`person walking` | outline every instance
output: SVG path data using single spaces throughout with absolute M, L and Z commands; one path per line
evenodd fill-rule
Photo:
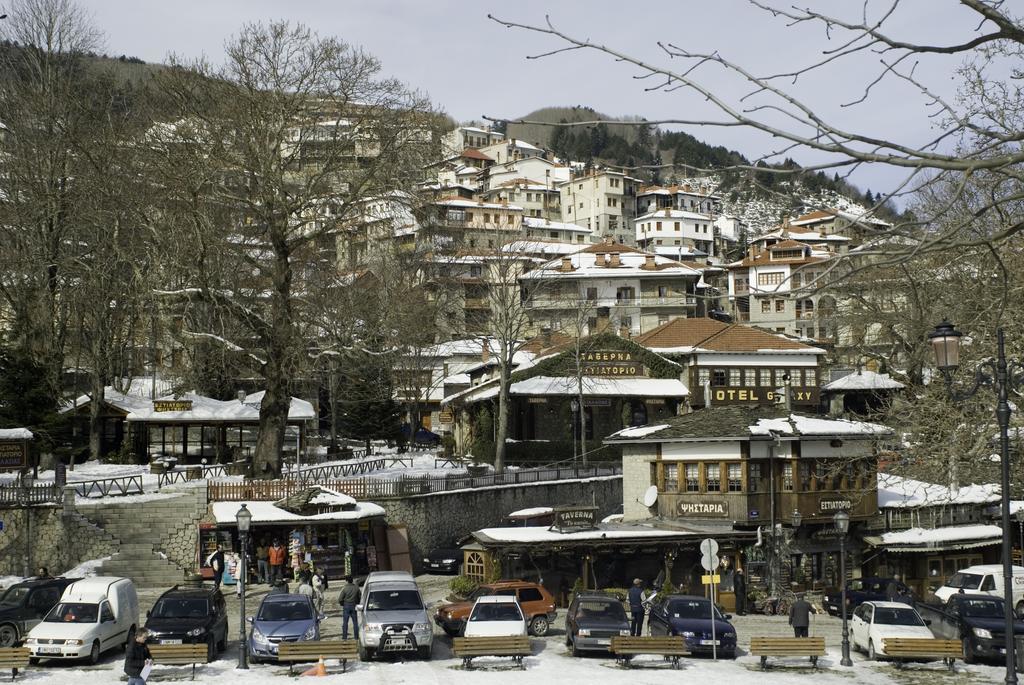
M 354 638 L 359 640 L 359 631 L 358 620 L 355 607 L 359 600 L 360 592 L 351 575 L 348 575 L 344 577 L 345 583 L 339 595 L 339 603 L 342 609 L 342 636 L 343 640 L 348 639 L 348 626 L 350 618 L 352 622 Z
M 805 598 L 802 593 L 793 604 L 790 609 L 789 614 L 789 623 L 793 628 L 795 638 L 808 637 L 810 618 L 811 614 L 816 613 L 813 607 Z
M 125 658 L 124 671 L 128 676 L 128 685 L 145 685 L 152 662 L 152 656 L 145 642 L 149 634 L 146 628 L 138 628 L 135 633 L 134 639 L 127 645 Z
M 268 551 L 268 560 L 270 568 L 270 582 L 273 584 L 284 577 L 284 566 L 287 555 L 286 549 L 284 548 L 279 540 L 275 540 Z
M 314 592 L 313 596 L 315 605 L 318 613 L 322 613 L 326 588 L 325 579 L 322 571 L 317 571 L 311 568 L 312 574 L 311 579 L 311 583 Z
M 264 540 L 256 547 L 257 569 L 259 583 L 268 583 L 271 581 L 270 574 L 268 547 Z
M 632 586 L 627 593 L 627 597 L 632 618 L 630 635 L 635 636 L 641 636 L 642 634 L 644 619 L 644 603 L 645 599 L 643 589 L 643 581 L 639 578 L 635 578 Z
M 742 616 L 746 614 L 746 581 L 743 569 L 737 569 L 734 575 L 733 581 L 736 610 L 737 615 Z
M 887 601 L 894 602 L 899 600 L 900 592 L 898 575 L 889 581 L 886 587 L 885 593 Z
M 213 577 L 215 588 L 219 590 L 222 580 L 222 576 L 225 569 L 225 556 L 223 551 L 221 545 L 217 545 L 216 550 L 212 553 L 208 559 L 208 563 L 213 572 Z
M 304 572 L 300 575 L 299 584 L 296 593 L 311 597 L 311 600 L 315 599 L 315 593 L 311 581 L 310 576 Z

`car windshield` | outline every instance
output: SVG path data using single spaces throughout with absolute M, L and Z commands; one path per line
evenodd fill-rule
M 1004 615 L 1004 606 L 1001 600 L 988 599 L 980 600 L 964 600 L 959 602 L 960 610 L 964 616 L 983 618 L 1002 618 Z
M 674 600 L 669 603 L 668 608 L 668 612 L 673 618 L 696 619 L 710 619 L 710 603 L 706 601 L 694 600 Z M 716 607 L 715 612 L 715 618 L 722 618 Z
M 910 608 L 896 608 L 876 607 L 874 614 L 874 624 L 906 626 L 924 626 L 925 624 L 922 619 L 916 611 Z
M 202 618 L 208 616 L 208 600 L 200 598 L 165 598 L 159 600 L 152 611 L 152 616 L 156 618 Z
M 310 603 L 306 600 L 291 600 L 285 601 L 264 602 L 260 607 L 257 618 L 260 621 L 296 621 L 312 619 L 312 612 Z
M 946 585 L 953 588 L 974 589 L 978 589 L 982 580 L 982 575 L 977 574 L 957 572 L 947 581 Z
M 92 623 L 97 622 L 99 608 L 97 604 L 83 603 L 66 603 L 62 602 L 55 605 L 46 616 L 44 621 L 49 622 Z
M 522 621 L 523 617 L 518 605 L 513 602 L 504 602 L 500 603 L 479 603 L 475 606 L 470 618 L 470 622 L 496 621 Z
M 11 605 L 21 605 L 24 601 L 30 591 L 29 587 L 10 587 L 3 595 L 0 599 L 0 603 Z
M 423 609 L 423 603 L 417 590 L 390 590 L 370 592 L 366 608 L 369 611 L 403 611 Z
M 627 618 L 622 603 L 617 601 L 581 601 L 578 608 L 577 617 L 578 620 L 596 619 L 597 620 L 608 621 L 627 622 Z
M 486 596 L 492 593 L 491 589 L 483 587 L 479 587 L 467 596 L 467 601 L 474 601 L 482 596 Z

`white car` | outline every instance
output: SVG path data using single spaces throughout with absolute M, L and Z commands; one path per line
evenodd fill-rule
M 863 602 L 853 613 L 850 622 L 850 637 L 853 648 L 867 653 L 869 659 L 874 660 L 880 657 L 885 657 L 884 642 L 885 638 L 923 638 L 930 639 L 934 637 L 931 631 L 916 609 L 904 603 L 879 601 Z
M 464 637 L 527 636 L 527 625 L 519 603 L 514 596 L 500 595 L 487 595 L 477 599 L 469 618 L 465 624 Z

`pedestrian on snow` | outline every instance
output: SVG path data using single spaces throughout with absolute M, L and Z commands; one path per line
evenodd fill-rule
M 265 542 L 261 542 L 256 549 L 257 566 L 258 574 L 258 579 L 260 583 L 270 583 L 270 572 L 268 551 L 268 547 Z
M 633 636 L 641 636 L 642 634 L 644 619 L 644 605 L 645 599 L 643 589 L 643 581 L 639 578 L 635 578 L 632 586 L 627 593 L 627 597 L 630 609 L 632 621 L 630 634 Z
M 345 576 L 345 583 L 339 596 L 339 603 L 342 608 L 342 639 L 348 639 L 348 623 L 351 618 L 354 637 L 359 639 L 359 630 L 355 607 L 359 600 L 360 593 L 358 588 L 355 584 L 351 575 Z
M 222 577 L 225 567 L 225 556 L 221 546 L 217 545 L 216 551 L 212 553 L 208 559 L 208 564 L 212 569 L 215 588 L 219 589 L 222 581 Z
M 270 567 L 270 580 L 271 584 L 284 577 L 284 567 L 287 553 L 279 540 L 275 540 L 268 551 L 268 560 Z
M 138 628 L 135 633 L 134 639 L 127 645 L 124 671 L 128 676 L 128 685 L 144 685 L 148 676 L 148 668 L 152 663 L 152 657 L 145 642 L 149 634 L 146 628 Z
M 810 622 L 810 615 L 816 612 L 811 604 L 801 594 L 790 608 L 789 615 L 789 623 L 793 628 L 795 638 L 808 637 L 809 626 Z
M 737 569 L 734 575 L 733 581 L 736 609 L 736 613 L 741 616 L 746 614 L 746 581 L 743 569 Z

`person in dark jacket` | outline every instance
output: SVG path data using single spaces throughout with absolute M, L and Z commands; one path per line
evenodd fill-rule
M 808 637 L 809 626 L 810 622 L 810 615 L 816 613 L 812 605 L 805 599 L 803 595 L 800 595 L 790 608 L 789 615 L 789 624 L 794 628 L 794 637 Z
M 736 613 L 741 616 L 746 614 L 746 583 L 744 573 L 742 569 L 737 569 L 734 575 L 733 582 L 735 598 Z
M 215 588 L 219 589 L 222 581 L 222 577 L 225 567 L 225 555 L 220 545 L 218 545 L 216 551 L 210 555 L 208 562 L 213 572 L 213 577 Z
M 339 603 L 342 608 L 342 639 L 348 639 L 348 625 L 351 618 L 354 636 L 357 640 L 359 636 L 358 620 L 355 608 L 359 601 L 360 594 L 357 585 L 354 583 L 351 575 L 345 577 L 345 583 L 339 595 Z
M 145 642 L 149 634 L 146 628 L 138 628 L 133 639 L 127 646 L 124 671 L 128 676 L 128 685 L 145 685 L 145 679 L 142 673 L 147 664 L 151 663 L 152 657 Z
M 627 597 L 631 614 L 631 636 L 641 636 L 642 634 L 644 619 L 644 604 L 643 581 L 639 577 L 633 580 L 633 586 L 628 590 Z

